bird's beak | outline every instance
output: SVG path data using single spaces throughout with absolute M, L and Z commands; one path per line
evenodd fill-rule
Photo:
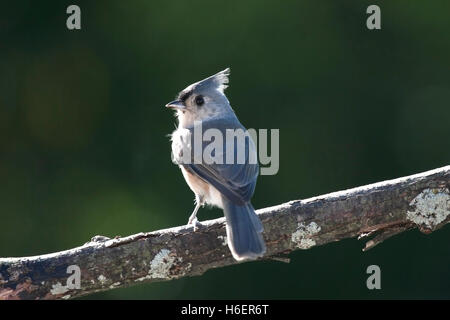
M 181 100 L 175 100 L 167 104 L 166 105 L 167 108 L 181 109 L 185 109 L 186 108 L 184 104 Z

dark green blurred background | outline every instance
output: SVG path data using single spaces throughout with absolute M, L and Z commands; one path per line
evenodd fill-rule
M 0 10 L 0 252 L 2 257 L 34 255 L 67 249 L 85 243 L 94 235 L 124 235 L 185 224 L 193 208 L 193 196 L 176 166 L 171 163 L 168 134 L 174 130 L 175 118 L 164 106 L 184 87 L 229 66 L 232 71 L 227 94 L 241 121 L 247 128 L 280 128 L 280 171 L 276 176 L 261 176 L 252 202 L 258 208 L 420 172 L 450 164 L 450 1 L 444 1 L 147 1 L 18 1 L 2 2 Z M 145 284 L 94 295 L 89 298 L 144 298 L 159 299 L 184 298 L 450 298 L 450 226 L 428 236 L 415 231 L 402 234 L 363 254 L 363 241 L 351 240 L 291 253 L 291 264 L 267 261 L 250 263 L 209 271 L 204 276 L 154 284 Z M 382 274 L 382 289 L 376 292 L 366 289 L 366 267 L 372 264 L 380 265 Z M 382 30 L 370 32 L 366 27 L 366 9 L 371 3 L 381 6 Z M 66 29 L 66 9 L 71 3 L 81 6 L 82 28 L 79 32 Z M 222 211 L 202 209 L 199 215 L 200 220 L 221 216 Z

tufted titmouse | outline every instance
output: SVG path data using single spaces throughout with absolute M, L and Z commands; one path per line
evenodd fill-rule
M 256 149 L 250 136 L 246 135 L 244 140 L 234 143 L 236 136 L 228 133 L 234 131 L 247 132 L 238 120 L 224 92 L 227 86 L 230 69 L 228 68 L 216 74 L 189 86 L 180 92 L 177 99 L 167 104 L 166 107 L 174 109 L 178 118 L 178 127 L 172 134 L 172 153 L 174 162 L 178 164 L 188 185 L 195 194 L 196 206 L 189 219 L 188 224 L 197 223 L 196 215 L 199 208 L 205 204 L 217 206 L 223 209 L 226 220 L 226 225 L 228 245 L 235 260 L 255 259 L 264 255 L 266 248 L 262 236 L 263 226 L 250 202 L 252 196 L 254 192 L 259 169 L 256 159 Z M 200 136 L 201 142 L 196 131 L 200 128 L 202 132 L 213 132 L 221 134 L 221 138 L 215 137 L 216 149 L 211 153 L 214 158 L 224 160 L 212 162 L 204 158 L 207 148 L 204 138 Z M 242 157 L 239 159 L 240 150 Z

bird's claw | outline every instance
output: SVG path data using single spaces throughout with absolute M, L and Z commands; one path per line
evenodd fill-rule
M 194 229 L 194 232 L 198 230 L 199 228 L 203 226 L 199 220 L 195 217 L 196 218 L 190 219 L 189 218 L 188 225 L 192 225 Z

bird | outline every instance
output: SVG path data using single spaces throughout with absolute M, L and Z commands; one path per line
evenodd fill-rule
M 230 68 L 226 69 L 195 83 L 191 84 L 180 92 L 175 100 L 166 104 L 167 108 L 173 109 L 178 120 L 178 124 L 171 136 L 172 161 L 179 166 L 188 185 L 195 195 L 195 207 L 188 220 L 188 225 L 194 224 L 194 232 L 197 225 L 201 225 L 197 218 L 198 209 L 206 205 L 215 206 L 223 209 L 226 222 L 227 243 L 233 257 L 236 261 L 254 260 L 265 255 L 266 247 L 262 234 L 263 226 L 251 203 L 251 199 L 254 193 L 259 171 L 259 166 L 257 162 L 256 149 L 255 144 L 245 128 L 239 121 L 225 94 L 229 82 Z M 211 130 L 221 134 L 223 139 L 222 148 L 218 147 L 210 154 L 215 158 L 228 158 L 223 161 L 214 161 L 203 159 L 207 146 L 204 138 L 199 142 L 195 132 L 196 128 L 201 128 L 203 133 Z M 233 132 L 246 132 L 245 139 L 242 140 L 226 133 L 231 130 Z M 243 150 L 240 160 L 239 152 Z M 196 142 L 199 147 L 195 150 Z

